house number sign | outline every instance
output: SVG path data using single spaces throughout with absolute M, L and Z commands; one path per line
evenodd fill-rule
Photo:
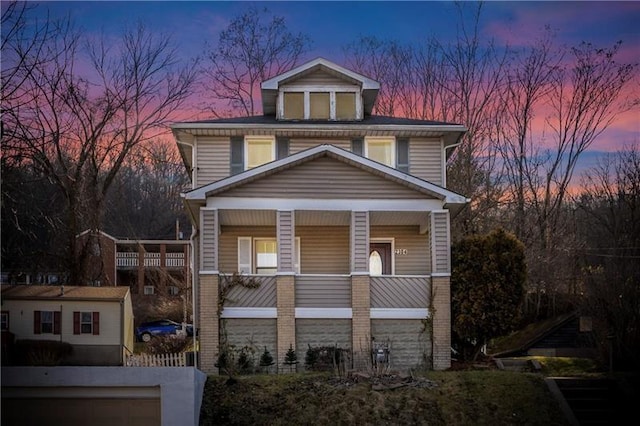
M 394 249 L 395 255 L 406 255 L 408 254 L 408 250 L 406 249 Z

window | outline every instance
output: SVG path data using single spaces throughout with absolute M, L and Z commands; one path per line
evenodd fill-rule
M 346 89 L 335 86 L 321 89 L 326 91 L 310 91 L 302 89 L 293 89 L 301 91 L 281 91 L 279 97 L 279 101 L 278 118 L 286 120 L 356 120 L 362 118 L 362 112 L 361 97 L 356 90 L 350 91 L 343 91 Z
M 145 285 L 143 291 L 145 296 L 146 295 L 151 295 L 155 294 L 155 288 L 156 287 L 152 286 Z
M 391 167 L 395 167 L 395 137 L 365 137 L 365 156 L 370 159 Z
M 9 312 L 7 311 L 2 311 L 1 313 L 0 330 L 4 331 L 5 330 L 9 330 Z
M 277 253 L 277 242 L 275 238 L 264 238 L 238 237 L 238 272 L 245 274 L 264 274 L 268 275 L 277 273 L 278 264 Z M 296 273 L 300 273 L 300 237 L 294 238 L 294 260 L 294 269 Z
M 58 311 L 34 311 L 34 334 L 60 334 L 60 317 L 61 313 Z
M 74 311 L 73 314 L 73 332 L 75 335 L 82 334 L 86 334 L 99 335 L 100 312 L 82 312 Z
M 355 120 L 356 116 L 355 93 L 350 93 L 336 93 L 336 120 Z
M 41 312 L 40 321 L 40 330 L 42 334 L 49 333 L 49 334 L 53 333 L 53 312 L 51 311 L 43 311 Z
M 284 118 L 290 120 L 300 120 L 304 119 L 304 92 L 284 92 Z
M 277 243 L 275 239 L 255 239 L 255 274 L 276 274 L 278 265 L 277 260 Z
M 247 136 L 245 139 L 245 170 L 247 170 L 275 160 L 275 140 L 273 137 L 257 136 Z
M 175 296 L 179 295 L 180 290 L 179 289 L 177 286 L 168 286 L 168 294 L 172 296 Z
M 328 120 L 330 117 L 330 94 L 323 92 L 313 92 L 309 94 L 310 98 L 310 110 L 309 119 L 324 119 Z

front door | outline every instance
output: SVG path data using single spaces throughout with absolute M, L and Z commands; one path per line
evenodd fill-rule
M 377 243 L 370 243 L 369 266 L 369 272 L 371 276 L 388 275 L 392 275 L 391 243 L 375 242 Z

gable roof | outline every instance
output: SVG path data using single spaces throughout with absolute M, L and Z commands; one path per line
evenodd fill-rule
M 1 291 L 2 299 L 13 300 L 77 300 L 94 301 L 121 301 L 125 299 L 129 292 L 129 287 L 120 286 L 116 287 L 69 286 L 14 285 L 3 285 Z
M 348 164 L 415 190 L 429 196 L 443 201 L 445 205 L 453 206 L 457 205 L 462 206 L 471 200 L 461 195 L 429 182 L 345 150 L 332 145 L 325 144 L 314 147 L 240 173 L 187 192 L 183 196 L 186 201 L 205 201 L 207 197 L 213 196 L 228 190 L 277 173 L 303 163 L 322 157 L 329 157 Z
M 357 85 L 361 87 L 363 95 L 364 107 L 365 114 L 371 114 L 372 109 L 380 87 L 380 83 L 356 72 L 349 70 L 326 59 L 320 57 L 301 65 L 289 71 L 262 82 L 261 86 L 262 92 L 263 113 L 266 115 L 275 115 L 276 109 L 276 97 L 280 86 L 318 70 L 322 70 L 332 75 Z

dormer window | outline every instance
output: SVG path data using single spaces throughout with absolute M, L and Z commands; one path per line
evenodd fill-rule
M 284 118 L 288 120 L 304 120 L 304 92 L 284 92 Z
M 302 88 L 291 88 L 280 91 L 279 113 L 278 118 L 286 120 L 316 120 L 349 121 L 357 120 L 362 118 L 362 101 L 357 88 L 350 91 L 343 88 L 330 88 L 326 90 L 305 90 Z
M 310 109 L 309 118 L 313 120 L 327 120 L 331 117 L 330 110 L 330 94 L 325 92 L 309 92 L 310 105 Z
M 340 92 L 335 94 L 336 98 L 336 120 L 340 120 L 344 121 L 349 120 L 354 120 L 357 118 L 356 113 L 356 94 L 352 92 L 350 94 L 349 92 L 341 93 Z

